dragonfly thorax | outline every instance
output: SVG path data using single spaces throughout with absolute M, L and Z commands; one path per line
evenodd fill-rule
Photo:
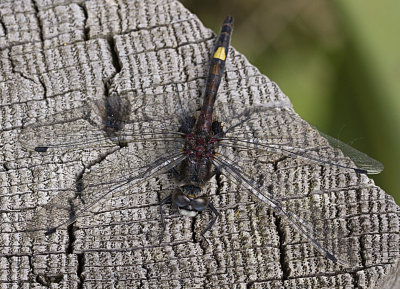
M 200 132 L 202 133 L 190 133 L 185 136 L 185 141 L 184 145 L 183 152 L 192 163 L 202 163 L 206 162 L 211 161 L 215 153 L 215 149 L 217 142 L 217 138 L 206 133 Z
M 179 175 L 178 179 L 182 187 L 186 186 L 201 187 L 213 176 L 213 161 L 218 143 L 219 138 L 223 135 L 223 131 L 219 122 L 215 121 L 212 124 L 211 130 L 197 130 L 194 125 L 196 119 L 192 118 L 190 123 L 191 125 L 182 126 L 180 131 L 184 132 L 184 143 L 182 151 L 185 157 L 180 166 L 178 174 Z

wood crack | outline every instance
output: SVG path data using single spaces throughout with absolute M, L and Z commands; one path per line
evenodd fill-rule
M 77 3 L 77 4 L 81 9 L 84 15 L 84 24 L 83 22 L 84 30 L 83 28 L 84 35 L 84 39 L 83 37 L 84 42 L 85 42 L 90 39 L 90 27 L 87 27 L 88 13 L 86 6 L 87 5 L 83 2 L 84 3 Z
M 32 0 L 32 2 L 35 13 L 34 13 L 38 22 L 39 33 L 40 41 L 43 48 L 44 43 L 43 28 L 43 24 L 39 14 L 40 11 L 36 0 Z

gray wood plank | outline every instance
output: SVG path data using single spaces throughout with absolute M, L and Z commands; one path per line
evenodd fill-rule
M 0 281 L 2 288 L 46 287 L 71 288 L 370 288 L 378 287 L 391 288 L 395 286 L 399 270 L 399 208 L 390 197 L 365 176 L 337 168 L 316 165 L 303 160 L 287 158 L 275 154 L 255 155 L 257 165 L 244 161 L 251 156 L 242 153 L 243 159 L 236 159 L 251 175 L 262 181 L 262 189 L 269 189 L 290 209 L 301 209 L 299 215 L 307 221 L 319 217 L 329 226 L 342 228 L 348 234 L 336 242 L 348 242 L 358 259 L 350 268 L 337 265 L 319 253 L 284 220 L 244 189 L 222 174 L 213 178 L 205 189 L 221 215 L 216 224 L 207 235 L 208 242 L 198 242 L 199 234 L 211 216 L 207 213 L 191 218 L 180 216 L 174 208 L 164 207 L 167 227 L 162 243 L 158 241 L 162 230 L 158 202 L 176 188 L 176 181 L 168 174 L 161 174 L 142 183 L 121 187 L 89 213 L 79 217 L 76 223 L 49 236 L 27 232 L 30 225 L 47 226 L 38 214 L 38 208 L 54 201 L 56 196 L 75 196 L 76 179 L 99 184 L 94 190 L 106 190 L 101 181 L 119 177 L 121 172 L 128 172 L 156 157 L 156 153 L 166 148 L 159 144 L 155 147 L 145 143 L 137 143 L 121 148 L 103 135 L 100 103 L 106 98 L 120 97 L 123 103 L 130 103 L 132 107 L 124 131 L 147 131 L 144 121 L 150 115 L 172 130 L 176 124 L 167 118 L 178 110 L 177 88 L 185 109 L 193 111 L 199 108 L 215 34 L 203 26 L 199 20 L 175 0 L 119 1 L 24 1 L 0 1 L 0 47 L 1 51 L 0 98 Z M 225 75 L 218 96 L 216 112 L 220 119 L 227 123 L 251 107 L 271 108 L 271 114 L 260 114 L 249 125 L 249 133 L 260 138 L 276 132 L 304 138 L 310 146 L 323 146 L 327 143 L 292 111 L 290 102 L 277 85 L 264 76 L 239 53 L 232 48 L 228 58 Z M 61 149 L 44 154 L 28 151 L 36 145 L 23 137 L 33 127 L 32 140 L 47 134 L 76 142 L 76 146 L 68 151 Z M 86 147 L 79 142 L 94 138 L 101 141 L 101 145 Z M 327 153 L 343 157 L 336 151 L 328 149 Z

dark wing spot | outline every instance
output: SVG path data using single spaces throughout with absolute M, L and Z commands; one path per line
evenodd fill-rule
M 46 152 L 48 149 L 48 147 L 42 146 L 37 146 L 39 147 L 35 147 L 34 150 L 37 152 Z

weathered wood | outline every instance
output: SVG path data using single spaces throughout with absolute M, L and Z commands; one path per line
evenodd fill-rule
M 200 105 L 214 34 L 175 0 L 89 1 L 23 1 L 0 2 L 0 47 L 1 51 L 0 102 L 0 215 L 0 281 L 2 288 L 45 286 L 92 288 L 108 287 L 129 288 L 391 288 L 398 284 L 399 264 L 399 206 L 366 176 L 278 157 L 255 169 L 248 163 L 250 175 L 263 177 L 264 182 L 271 185 L 277 197 L 286 198 L 285 204 L 305 208 L 313 202 L 320 207 L 312 212 L 338 223 L 344 223 L 354 243 L 352 247 L 360 258 L 353 267 L 344 268 L 331 262 L 315 250 L 280 218 L 238 186 L 222 175 L 213 178 L 206 189 L 222 216 L 207 236 L 210 243 L 194 242 L 210 215 L 204 214 L 194 219 L 179 216 L 173 209 L 165 208 L 167 227 L 163 243 L 158 243 L 161 227 L 157 203 L 177 185 L 167 174 L 157 176 L 139 186 L 124 188 L 98 206 L 93 214 L 80 217 L 75 224 L 48 237 L 33 235 L 25 231 L 39 205 L 46 204 L 58 194 L 66 194 L 65 188 L 74 188 L 77 176 L 83 173 L 83 180 L 110 178 L 131 164 L 125 160 L 135 153 L 139 145 L 121 149 L 105 138 L 103 146 L 84 149 L 79 147 L 65 154 L 40 154 L 28 151 L 20 145 L 23 128 L 35 123 L 52 133 L 76 130 L 78 139 L 102 134 L 95 124 L 100 122 L 96 105 L 89 106 L 93 123 L 80 119 L 81 108 L 112 95 L 118 95 L 132 104 L 131 113 L 126 129 L 139 127 L 144 103 L 153 104 L 146 113 L 161 115 L 175 109 L 178 88 L 185 107 L 197 109 Z M 250 64 L 244 56 L 232 49 L 226 67 L 227 72 L 218 96 L 219 111 L 222 116 L 252 105 L 275 106 L 291 111 L 290 102 L 277 86 Z M 263 123 L 274 123 L 276 127 L 288 127 L 287 133 L 300 133 L 283 115 L 259 120 L 258 127 L 253 123 L 254 135 L 269 133 Z M 304 132 L 311 143 L 321 143 L 319 136 L 311 130 Z M 143 159 L 152 158 L 153 149 L 147 149 Z

